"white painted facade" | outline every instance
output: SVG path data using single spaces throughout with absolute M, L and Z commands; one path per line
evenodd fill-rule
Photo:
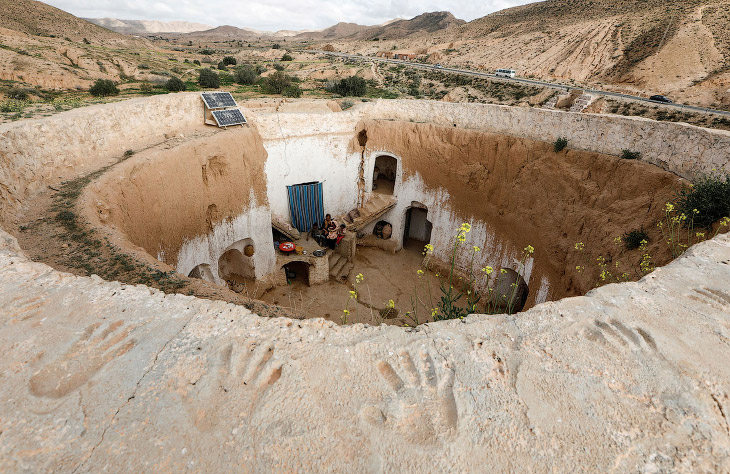
M 251 239 L 255 248 L 255 252 L 253 256 L 254 270 L 256 278 L 262 278 L 275 270 L 276 259 L 274 250 L 271 223 L 271 214 L 267 206 L 253 206 L 250 210 L 234 218 L 215 225 L 212 232 L 206 235 L 198 236 L 184 243 L 177 257 L 176 271 L 187 276 L 193 268 L 200 264 L 209 264 L 215 282 L 221 284 L 218 265 L 219 259 L 231 245 L 244 239 Z M 252 192 L 251 200 L 256 202 Z

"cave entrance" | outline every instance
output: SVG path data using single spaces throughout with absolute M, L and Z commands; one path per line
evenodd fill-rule
M 384 155 L 376 157 L 373 175 L 373 184 L 372 191 L 380 194 L 393 195 L 397 175 L 398 165 L 397 159 L 391 156 Z
M 220 257 L 218 261 L 218 269 L 219 277 L 223 280 L 229 282 L 245 283 L 255 279 L 255 268 L 254 257 L 255 249 L 252 239 L 249 238 L 238 241 L 229 246 Z
M 215 283 L 214 275 L 209 264 L 200 264 L 195 267 L 189 272 L 188 277 L 193 278 L 201 279 L 211 283 Z
M 309 274 L 310 264 L 300 261 L 286 263 L 282 268 L 285 272 L 287 283 L 292 285 L 305 286 L 309 286 Z
M 428 208 L 420 202 L 413 201 L 410 206 L 406 209 L 405 216 L 405 221 L 403 237 L 403 245 L 417 245 L 421 248 L 430 242 L 433 225 L 428 219 Z

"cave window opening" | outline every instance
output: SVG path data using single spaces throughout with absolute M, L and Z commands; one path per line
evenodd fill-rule
M 297 286 L 309 286 L 309 274 L 310 264 L 299 261 L 289 262 L 282 267 L 286 276 L 287 284 Z

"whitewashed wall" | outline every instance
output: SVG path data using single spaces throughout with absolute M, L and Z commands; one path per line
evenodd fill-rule
M 254 261 L 256 278 L 261 278 L 275 270 L 276 259 L 271 228 L 271 214 L 267 207 L 254 205 L 251 209 L 233 219 L 227 220 L 215 226 L 212 232 L 206 235 L 198 236 L 184 243 L 178 255 L 176 271 L 187 276 L 191 270 L 198 265 L 204 263 L 209 265 L 216 283 L 221 283 L 218 271 L 218 260 L 230 245 L 242 239 L 249 238 L 253 240 L 255 251 L 253 257 Z M 164 256 L 158 255 L 158 259 L 164 261 Z M 251 200 L 255 203 L 255 199 L 252 192 Z

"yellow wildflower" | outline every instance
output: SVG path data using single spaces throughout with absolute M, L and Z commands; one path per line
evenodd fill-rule
M 477 246 L 473 246 L 474 253 L 475 252 L 479 252 L 481 249 Z
M 482 272 L 487 273 L 485 274 L 489 275 L 493 272 L 493 268 L 490 266 L 485 266 L 487 267 L 482 268 Z
M 585 247 L 584 243 L 582 242 L 577 242 L 574 246 L 575 249 L 579 251 L 583 251 Z
M 350 314 L 350 311 L 346 309 L 344 309 L 343 312 L 346 316 Z
M 424 274 L 424 271 L 420 269 L 418 271 L 417 269 L 417 274 L 419 278 Z
M 665 206 L 665 212 L 669 213 L 670 212 L 674 211 L 675 208 L 673 204 L 669 203 L 666 203 Z
M 466 233 L 470 232 L 471 229 L 471 225 L 467 223 L 463 223 L 460 228 L 460 231 Z
M 349 291 L 350 295 L 350 298 L 354 298 L 353 299 L 357 298 L 357 295 L 356 291 L 352 290 Z
M 526 248 L 525 246 L 524 252 L 525 252 L 530 255 L 534 253 L 534 247 L 530 245 L 529 244 Z

